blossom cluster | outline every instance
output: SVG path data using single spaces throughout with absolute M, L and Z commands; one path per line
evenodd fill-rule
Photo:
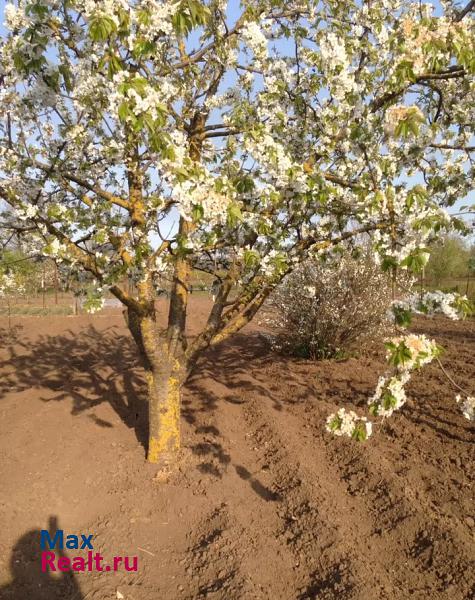
M 470 43 L 470 21 L 455 21 L 445 16 L 438 17 L 434 17 L 427 14 L 425 18 L 422 22 L 419 21 L 410 14 L 401 20 L 401 29 L 403 41 L 405 49 L 405 57 L 412 63 L 415 74 L 419 74 L 429 67 L 429 60 L 431 57 L 427 55 L 426 48 L 432 47 L 435 55 L 437 48 L 440 59 L 443 55 L 439 50 L 448 44 L 460 42 Z M 425 5 L 427 12 L 432 9 L 432 5 Z
M 375 416 L 388 417 L 392 415 L 394 411 L 400 409 L 405 403 L 407 399 L 404 387 L 410 379 L 411 372 L 431 362 L 439 355 L 440 350 L 435 342 L 422 335 L 411 334 L 390 339 L 386 343 L 387 353 L 386 357 L 387 361 L 393 368 L 393 373 L 380 377 L 374 394 L 368 401 L 370 413 Z
M 441 314 L 453 320 L 458 320 L 470 314 L 472 310 L 472 305 L 467 296 L 452 292 L 448 293 L 437 290 L 421 293 L 423 294 L 413 294 L 403 300 L 394 301 L 391 308 L 392 317 L 398 325 L 406 326 L 410 321 L 410 317 L 412 313 L 428 315 Z
M 375 416 L 390 417 L 395 410 L 400 409 L 405 403 L 407 399 L 404 387 L 405 383 L 409 380 L 409 374 L 406 372 L 391 376 L 380 376 L 374 395 L 368 401 L 370 413 Z
M 197 182 L 190 179 L 183 181 L 178 181 L 173 188 L 173 193 L 174 197 L 179 203 L 180 214 L 187 220 L 193 220 L 194 217 L 204 217 L 209 225 L 225 222 L 228 214 L 228 208 L 232 200 L 229 195 L 219 193 L 214 190 L 214 179 L 208 175 L 203 174 Z
M 395 337 L 387 341 L 385 345 L 387 350 L 386 358 L 389 364 L 393 365 L 400 371 L 408 371 L 419 368 L 424 365 L 429 363 L 437 356 L 440 351 L 434 340 L 430 340 L 425 335 L 407 334 L 409 335 Z
M 90 314 L 94 314 L 100 311 L 104 308 L 105 303 L 105 299 L 97 290 L 93 292 L 89 291 L 86 298 L 83 303 L 82 306 L 85 311 Z
M 398 133 L 402 131 L 404 125 L 408 125 L 408 132 L 412 127 L 412 132 L 417 135 L 418 129 L 418 124 L 425 122 L 425 117 L 421 110 L 416 106 L 395 105 L 388 108 L 385 114 L 386 132 L 391 135 L 398 135 Z
M 460 406 L 462 413 L 467 420 L 475 421 L 475 396 L 468 396 L 464 399 L 459 395 L 456 396 L 456 401 Z
M 348 411 L 342 408 L 335 413 L 328 416 L 326 423 L 326 430 L 337 436 L 346 436 L 361 441 L 365 441 L 372 433 L 372 423 L 368 421 L 365 417 L 360 417 L 353 411 Z

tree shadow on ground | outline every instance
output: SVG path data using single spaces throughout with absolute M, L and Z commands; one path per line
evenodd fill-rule
M 10 345 L 18 342 L 20 338 L 21 334 L 23 330 L 23 325 L 17 324 L 10 327 L 0 328 L 0 347 L 10 346 Z
M 316 600 L 324 594 L 327 597 L 348 597 L 352 592 L 354 587 L 352 583 L 346 580 L 345 571 L 346 564 L 343 562 L 333 566 L 329 572 L 324 575 L 319 571 L 312 572 L 312 582 L 297 598 L 297 600 Z
M 83 600 L 84 597 L 73 573 L 69 572 L 57 573 L 53 576 L 50 571 L 43 572 L 41 565 L 40 529 L 29 531 L 20 537 L 11 550 L 10 567 L 11 582 L 0 588 L 0 597 L 4 600 L 18 600 L 22 599 L 35 600 Z M 56 517 L 50 517 L 49 528 L 50 535 L 54 534 L 59 528 Z M 55 549 L 56 559 L 66 556 L 61 550 Z
M 129 335 L 123 335 L 116 325 L 100 331 L 91 325 L 77 333 L 71 331 L 55 336 L 42 335 L 32 342 L 17 329 L 13 336 L 5 329 L 0 329 L 4 360 L 0 361 L 0 399 L 7 394 L 32 389 L 49 389 L 54 393 L 42 399 L 46 402 L 72 400 L 72 415 L 80 414 L 108 402 L 126 426 L 134 429 L 138 441 L 146 450 L 148 437 L 148 407 L 143 371 L 135 343 Z M 237 405 L 245 404 L 251 396 L 266 399 L 278 412 L 304 401 L 313 403 L 325 398 L 308 376 L 310 369 L 309 361 L 279 356 L 269 350 L 267 343 L 258 333 L 242 333 L 204 353 L 186 385 L 182 403 L 182 417 L 194 430 L 199 440 L 191 445 L 191 451 L 199 458 L 198 469 L 203 473 L 219 477 L 232 465 L 241 478 L 249 483 L 254 491 L 267 500 L 275 498 L 244 465 L 235 464 L 214 421 L 214 413 L 226 403 Z M 431 422 L 426 424 L 448 438 L 460 434 L 463 441 L 468 433 L 467 428 L 459 425 L 460 419 L 449 417 L 450 423 L 443 423 L 434 407 L 425 407 L 425 418 L 431 415 Z M 358 397 L 366 404 L 367 394 L 372 390 L 354 389 L 349 373 L 338 393 L 339 404 L 354 403 Z M 99 427 L 109 428 L 114 425 L 91 412 L 88 417 Z M 422 415 L 415 411 L 405 413 L 408 418 L 417 421 Z M 292 392 L 287 396 L 282 394 L 281 387 L 284 383 Z M 336 374 L 330 369 L 329 376 L 332 382 Z M 278 370 L 280 376 L 278 381 L 275 375 Z M 314 376 L 318 371 L 312 366 Z
M 190 450 L 201 460 L 197 468 L 203 473 L 221 479 L 231 466 L 234 471 L 243 481 L 247 482 L 253 491 L 265 501 L 279 501 L 280 495 L 267 487 L 246 466 L 236 463 L 223 443 L 221 431 L 216 426 L 213 419 L 224 404 L 245 405 L 251 395 L 270 400 L 275 410 L 282 411 L 285 404 L 292 404 L 297 398 L 290 398 L 284 402 L 276 391 L 278 387 L 270 386 L 265 374 L 260 378 L 261 369 L 275 360 L 276 356 L 270 352 L 266 343 L 259 334 L 245 333 L 236 335 L 230 340 L 206 351 L 199 361 L 196 368 L 188 381 L 182 403 L 182 416 L 194 428 L 196 433 L 202 434 L 203 440 L 191 445 Z M 295 378 L 290 374 L 290 380 Z
M 148 437 L 147 424 L 147 401 L 141 365 L 135 343 L 127 336 L 119 334 L 115 326 L 99 331 L 91 325 L 78 333 L 70 331 L 58 336 L 43 335 L 33 342 L 17 336 L 12 344 L 5 348 L 8 357 L 0 363 L 0 372 L 4 373 L 0 381 L 0 399 L 8 393 L 45 388 L 56 394 L 41 399 L 45 402 L 73 399 L 72 414 L 78 415 L 105 402 L 109 403 L 120 418 L 128 427 L 134 429 L 138 441 L 145 449 Z M 91 413 L 90 417 L 99 427 L 110 428 L 112 424 Z M 0 330 L 0 340 L 4 334 Z
M 279 394 L 279 382 L 274 382 L 270 385 L 265 373 L 265 368 L 281 358 L 283 366 L 287 360 L 269 351 L 268 344 L 260 334 L 248 333 L 234 335 L 232 339 L 206 351 L 199 361 L 197 367 L 187 383 L 187 387 L 202 397 L 201 407 L 194 407 L 192 411 L 185 412 L 184 417 L 191 423 L 196 412 L 215 410 L 218 400 L 223 400 L 219 395 L 210 394 L 210 389 L 202 387 L 205 378 L 222 384 L 232 392 L 223 399 L 232 404 L 242 404 L 246 401 L 242 398 L 247 392 L 265 397 L 271 401 L 275 409 L 279 411 L 283 410 L 284 406 L 299 401 L 300 396 L 289 397 L 284 402 Z M 285 375 L 287 382 L 294 383 L 297 388 L 302 388 L 302 381 L 296 375 L 286 371 Z M 305 397 L 311 392 L 308 388 Z
M 123 335 L 115 325 L 101 331 L 92 325 L 78 332 L 67 331 L 63 334 L 54 336 L 42 335 L 32 342 L 18 331 L 14 337 L 0 329 L 0 338 L 11 342 L 4 345 L 3 353 L 6 358 L 0 362 L 0 372 L 4 374 L 0 381 L 0 399 L 8 393 L 14 393 L 32 389 L 50 390 L 54 393 L 40 399 L 45 402 L 72 401 L 71 413 L 78 416 L 104 403 L 109 403 L 121 420 L 129 427 L 134 429 L 138 441 L 146 451 L 148 439 L 148 405 L 142 365 L 133 339 L 127 335 Z M 212 414 L 223 399 L 202 389 L 199 384 L 203 379 L 217 376 L 209 356 L 205 356 L 186 387 L 193 395 L 183 398 L 182 416 L 194 429 L 200 440 L 192 444 L 191 449 L 194 455 L 199 457 L 198 470 L 202 473 L 221 477 L 224 469 L 233 463 L 230 456 L 219 441 L 220 433 L 216 426 L 204 424 L 206 417 L 202 413 Z M 246 363 L 257 349 L 252 338 L 241 336 L 236 347 L 232 344 L 214 350 L 226 375 L 229 386 L 239 391 L 246 389 L 258 394 L 269 394 L 265 387 L 245 381 Z M 236 473 L 251 486 L 254 491 L 267 501 L 275 499 L 275 495 L 257 480 L 244 466 L 235 465 Z M 90 411 L 88 417 L 100 428 L 110 428 L 114 425 Z M 243 352 L 243 345 L 249 344 L 247 351 Z

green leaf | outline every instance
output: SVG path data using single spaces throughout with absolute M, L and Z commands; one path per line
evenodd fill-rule
M 398 266 L 397 260 L 393 257 L 389 256 L 385 256 L 382 260 L 381 265 L 382 270 L 385 272 L 389 271 L 390 269 L 395 268 Z
M 329 424 L 329 428 L 332 430 L 330 431 L 335 431 L 340 429 L 342 424 L 342 419 L 337 415 L 336 414 L 330 423 Z
M 364 424 L 365 423 L 358 423 L 355 427 L 353 431 L 351 436 L 353 440 L 360 441 L 366 441 L 367 437 L 366 428 Z
M 426 266 L 429 259 L 430 255 L 428 251 L 424 249 L 418 249 L 405 258 L 401 263 L 401 266 L 407 267 L 409 271 L 416 272 L 420 272 Z
M 190 32 L 192 28 L 192 22 L 190 17 L 186 13 L 182 12 L 177 12 L 172 18 L 172 22 L 174 30 L 178 35 L 182 35 L 186 34 Z
M 416 77 L 413 66 L 413 63 L 409 61 L 403 61 L 395 68 L 395 76 L 397 83 L 402 84 L 408 82 L 414 82 L 416 79 Z
M 139 115 L 141 116 L 134 116 L 136 117 L 131 120 L 133 130 L 138 133 L 143 130 L 143 129 L 145 125 L 144 119 L 144 115 Z
M 135 59 L 146 58 L 152 56 L 155 50 L 156 46 L 152 41 L 142 39 L 137 41 L 132 52 Z
M 401 307 L 393 306 L 392 310 L 395 319 L 395 323 L 401 327 L 405 328 L 410 326 L 412 321 L 412 311 L 409 309 L 405 309 Z
M 39 17 L 41 19 L 47 15 L 48 13 L 48 7 L 38 3 L 35 4 L 28 4 L 25 8 L 25 14 L 28 15 L 35 15 Z
M 425 189 L 420 185 L 415 185 L 412 189 L 408 191 L 406 202 L 407 207 L 410 208 L 415 204 L 418 206 L 423 206 L 427 201 L 427 193 Z
M 127 118 L 131 113 L 131 111 L 128 102 L 123 101 L 119 106 L 118 111 L 118 113 L 119 119 L 124 122 L 125 122 Z
M 468 299 L 462 296 L 458 296 L 454 302 L 457 312 L 464 318 L 471 316 L 475 313 L 475 304 Z M 474 262 L 473 268 L 475 269 L 475 258 L 470 260 Z M 469 263 L 469 269 L 470 267 L 470 261 Z
M 120 59 L 120 58 L 115 55 L 110 55 L 108 58 L 108 74 L 110 79 L 112 79 L 114 75 L 122 70 L 122 63 Z
M 254 251 L 252 250 L 246 249 L 243 256 L 244 260 L 244 264 L 247 269 L 251 269 L 256 267 L 259 263 L 259 258 L 258 254 Z
M 202 206 L 203 205 L 193 205 L 192 210 L 192 217 L 194 222 L 198 222 L 203 218 L 204 214 L 204 210 Z
M 373 416 L 378 416 L 379 410 L 379 408 L 378 403 L 375 402 L 369 405 L 369 413 Z
M 397 400 L 388 390 L 382 397 L 381 401 L 382 407 L 386 410 L 390 409 L 395 407 L 397 403 Z
M 65 87 L 68 92 L 71 92 L 72 90 L 71 72 L 68 65 L 64 64 L 61 64 L 58 69 L 61 74 L 62 75 Z
M 106 41 L 110 36 L 117 28 L 115 22 L 112 18 L 107 16 L 102 15 L 92 17 L 90 21 L 89 32 L 90 37 L 94 41 Z
M 239 205 L 233 202 L 228 206 L 227 211 L 227 219 L 228 225 L 232 227 L 234 226 L 243 219 L 242 213 Z
M 388 359 L 388 363 L 396 367 L 404 364 L 412 359 L 412 354 L 409 348 L 405 344 L 402 340 L 397 346 L 393 345 L 395 348 L 388 348 L 391 354 Z
M 150 25 L 151 21 L 151 14 L 149 10 L 145 9 L 139 9 L 137 13 L 137 19 L 140 24 L 146 26 Z
M 268 235 L 271 233 L 272 229 L 270 224 L 265 221 L 260 221 L 257 226 L 257 233 L 260 235 Z
M 234 185 L 237 192 L 243 194 L 248 193 L 254 190 L 255 185 L 253 179 L 249 176 L 244 176 L 239 178 L 234 181 Z

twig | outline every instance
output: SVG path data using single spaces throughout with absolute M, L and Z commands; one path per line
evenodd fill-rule
M 154 556 L 156 555 L 151 552 L 147 550 L 140 547 L 137 547 L 137 549 L 146 553 L 153 557 L 156 557 Z
M 435 358 L 440 367 L 442 371 L 450 382 L 451 382 L 453 386 L 463 393 L 468 396 L 469 394 L 466 390 L 457 384 L 447 372 L 441 362 L 439 358 Z

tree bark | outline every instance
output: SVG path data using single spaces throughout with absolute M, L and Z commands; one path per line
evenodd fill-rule
M 147 458 L 149 462 L 162 465 L 173 463 L 180 448 L 180 393 L 181 387 L 186 377 L 186 365 L 183 353 L 176 355 L 171 352 L 168 341 L 158 329 L 154 312 L 144 315 L 137 314 L 132 310 L 128 310 L 126 316 L 127 323 L 144 361 L 147 385 L 149 413 L 149 426 Z
M 147 458 L 149 462 L 164 464 L 173 463 L 180 448 L 180 390 L 182 383 L 182 368 L 176 359 L 162 361 L 153 367 L 151 371 L 147 371 L 147 378 L 149 402 L 149 441 Z

